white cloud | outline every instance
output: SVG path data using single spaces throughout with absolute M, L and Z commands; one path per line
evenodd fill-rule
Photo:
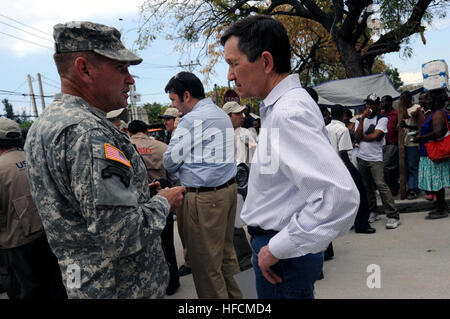
M 400 77 L 402 81 L 403 81 L 405 85 L 412 84 L 419 84 L 423 82 L 423 77 L 421 72 L 403 72 L 405 73 L 400 73 Z
M 132 22 L 131 19 L 138 19 L 139 7 L 142 0 L 129 0 L 125 1 L 115 0 L 79 0 L 75 1 L 45 0 L 36 1 L 32 0 L 16 0 L 12 1 L 3 1 L 0 22 L 6 23 L 18 28 L 25 30 L 48 39 L 52 41 L 53 26 L 58 23 L 62 23 L 75 20 L 88 20 L 106 24 L 105 20 L 117 19 L 117 23 L 113 26 L 119 29 L 126 26 L 125 22 Z M 16 56 L 23 56 L 35 53 L 50 51 L 48 49 L 20 40 L 16 39 L 0 33 L 0 49 L 9 51 Z M 53 43 L 43 39 L 23 32 L 0 23 L 0 31 L 46 47 L 53 48 Z M 30 29 L 7 18 L 11 18 L 32 27 L 45 32 L 46 34 Z M 123 22 L 119 22 L 119 18 L 124 18 L 131 17 Z

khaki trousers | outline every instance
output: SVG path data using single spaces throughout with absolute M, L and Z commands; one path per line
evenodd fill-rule
M 199 299 L 213 298 L 218 299 L 239 299 L 243 296 L 233 276 L 240 271 L 233 243 L 234 227 L 237 196 L 237 186 L 234 184 L 216 191 L 204 192 L 187 192 L 184 201 L 183 224 L 183 233 L 197 293 Z

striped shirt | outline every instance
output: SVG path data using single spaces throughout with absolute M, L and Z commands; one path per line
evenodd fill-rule
M 291 258 L 324 251 L 333 239 L 348 232 L 354 221 L 359 204 L 359 193 L 348 171 L 342 161 L 329 142 L 321 113 L 317 105 L 301 86 L 298 75 L 290 75 L 280 82 L 261 103 L 260 110 L 262 124 L 258 143 L 251 170 L 247 198 L 240 217 L 248 226 L 258 226 L 263 229 L 280 231 L 269 241 L 269 248 L 273 255 L 280 259 Z M 265 155 L 270 153 L 270 157 Z
M 204 98 L 197 103 L 192 110 L 181 118 L 175 131 L 170 141 L 168 148 L 163 157 L 163 165 L 170 174 L 179 173 L 180 180 L 182 185 L 188 187 L 215 187 L 223 184 L 235 177 L 237 169 L 236 167 L 234 145 L 234 130 L 230 118 L 224 111 L 214 104 L 210 98 Z

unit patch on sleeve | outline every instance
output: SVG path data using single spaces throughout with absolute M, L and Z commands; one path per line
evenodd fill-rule
M 111 165 L 104 169 L 103 169 L 101 173 L 103 178 L 109 178 L 113 176 L 111 175 L 115 175 L 118 176 L 123 184 L 128 188 L 130 184 L 131 174 L 128 169 L 126 169 L 123 167 L 119 167 L 112 165 Z

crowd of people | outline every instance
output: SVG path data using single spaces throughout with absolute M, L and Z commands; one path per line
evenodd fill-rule
M 237 21 L 227 29 L 220 40 L 224 48 L 224 58 L 229 67 L 228 80 L 234 81 L 241 98 L 259 97 L 261 101 L 259 116 L 250 115 L 250 108 L 231 101 L 220 107 L 207 97 L 200 79 L 191 72 L 180 72 L 170 79 L 165 88 L 172 105 L 160 116 L 169 135 L 166 143 L 148 137 L 148 124 L 137 120 L 126 124 L 120 117 L 127 102 L 129 87 L 134 81 L 127 68 L 142 62 L 141 58 L 124 47 L 117 29 L 90 22 L 70 22 L 54 26 L 55 52 L 54 58 L 61 80 L 61 93 L 31 127 L 24 148 L 20 130 L 14 121 L 0 119 L 0 208 L 0 284 L 11 298 L 157 298 L 174 294 L 180 286 L 179 276 L 192 273 L 198 298 L 239 299 L 244 297 L 234 275 L 253 266 L 258 298 L 314 299 L 314 282 L 322 277 L 323 261 L 333 255 L 331 242 L 354 227 L 356 233 L 373 234 L 376 230 L 369 224 L 378 219 L 376 190 L 380 195 L 389 230 L 400 226 L 400 216 L 394 200 L 398 189 L 398 131 L 403 128 L 419 134 L 407 134 L 408 197 L 415 198 L 421 189 L 436 199 L 436 209 L 428 214 L 430 219 L 448 217 L 444 188 L 450 187 L 450 158 L 437 162 L 427 156 L 426 143 L 448 135 L 448 113 L 444 108 L 447 98 L 445 90 L 432 90 L 421 95 L 420 106 L 412 106 L 409 94 L 401 95 L 407 118 L 399 120 L 392 97 L 367 96 L 365 110 L 354 124 L 352 112 L 340 105 L 319 109 L 316 91 L 302 88 L 298 75 L 292 74 L 289 39 L 283 25 L 272 17 L 257 15 Z M 174 246 L 174 218 L 183 247 L 184 264 L 178 268 Z

